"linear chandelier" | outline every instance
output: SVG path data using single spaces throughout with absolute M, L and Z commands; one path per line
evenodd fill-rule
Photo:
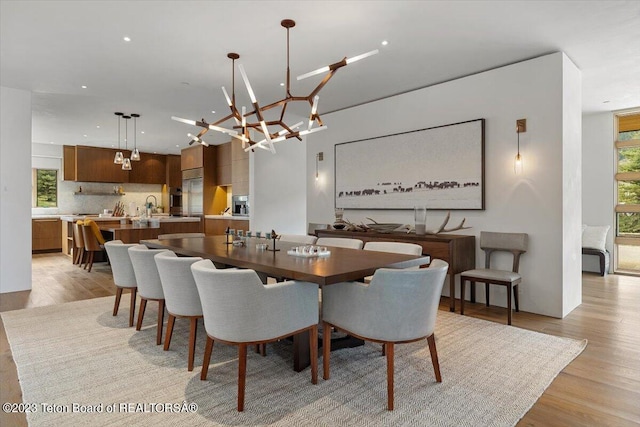
M 301 141 L 303 136 L 326 129 L 318 112 L 319 92 L 340 68 L 378 53 L 377 49 L 365 53 L 351 58 L 346 57 L 337 62 L 297 77 L 299 81 L 319 74 L 327 73 L 318 85 L 306 96 L 295 96 L 291 95 L 289 56 L 289 30 L 295 26 L 295 21 L 288 19 L 283 19 L 280 24 L 287 32 L 286 94 L 284 98 L 265 106 L 260 106 L 250 83 L 242 63 L 238 66 L 254 110 L 247 112 L 245 105 L 239 110 L 236 103 L 235 94 L 235 61 L 241 57 L 236 53 L 230 53 L 226 56 L 232 60 L 232 91 L 231 98 L 223 85 L 222 90 L 230 109 L 230 114 L 214 123 L 207 123 L 204 118 L 199 121 L 172 116 L 173 120 L 203 128 L 197 135 L 187 134 L 191 139 L 189 146 L 196 142 L 208 147 L 209 144 L 202 140 L 202 136 L 210 130 L 221 132 L 241 141 L 245 151 L 253 151 L 257 148 L 268 150 L 275 154 L 274 143 L 292 138 L 296 138 Z M 304 123 L 300 122 L 293 125 L 286 124 L 284 118 L 289 102 L 307 102 L 311 108 L 307 128 L 300 129 Z M 275 108 L 280 108 L 279 119 L 267 121 L 264 117 L 264 113 Z M 236 122 L 232 129 L 219 126 L 232 119 Z M 262 139 L 256 141 L 251 137 L 250 129 L 262 135 Z M 279 130 L 273 134 L 269 130 L 269 126 L 278 126 Z M 249 120 L 254 116 L 254 122 Z

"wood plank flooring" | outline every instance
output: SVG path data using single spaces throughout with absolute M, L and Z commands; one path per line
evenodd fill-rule
M 580 339 L 587 338 L 589 342 L 584 352 L 562 371 L 538 401 L 518 424 L 520 426 L 640 426 L 640 324 L 640 277 L 609 275 L 604 278 L 591 274 L 583 274 L 583 304 L 562 320 L 523 312 L 513 314 L 513 326 L 555 335 Z M 0 312 L 114 295 L 115 291 L 109 266 L 103 263 L 95 264 L 91 273 L 72 265 L 71 258 L 61 254 L 33 255 L 33 282 L 31 291 L 2 294 L 0 298 Z M 3 324 L 0 330 L 0 372 L 2 383 L 0 390 L 0 402 L 22 402 L 21 391 Z M 486 307 L 482 304 L 465 304 L 465 315 L 506 324 L 506 310 L 499 307 Z M 27 426 L 24 415 L 2 413 L 0 415 L 0 426 Z M 448 298 L 443 298 L 439 309 L 448 310 Z

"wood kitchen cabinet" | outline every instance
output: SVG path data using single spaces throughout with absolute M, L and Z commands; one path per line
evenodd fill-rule
M 63 148 L 63 180 L 68 181 L 76 181 L 76 146 L 68 146 L 64 145 Z
M 216 154 L 216 185 L 223 186 L 232 185 L 232 146 L 237 145 L 231 142 L 216 146 L 217 153 Z
M 241 144 L 237 143 L 231 143 L 231 178 L 232 190 L 234 195 L 249 195 L 249 153 L 244 151 Z
M 165 182 L 169 188 L 181 188 L 182 186 L 181 159 L 181 155 L 166 155 L 166 175 Z
M 38 252 L 51 251 L 56 252 L 62 250 L 62 226 L 59 218 L 34 218 L 32 221 L 32 252 Z
M 181 169 L 182 171 L 191 169 L 202 168 L 204 167 L 204 161 L 205 147 L 200 144 L 185 148 L 181 150 Z M 215 151 L 215 147 L 210 147 L 210 151 Z
M 120 165 L 116 165 L 113 161 L 116 150 L 98 147 L 76 146 L 76 181 L 85 182 L 96 182 L 125 183 L 129 181 L 129 172 L 122 169 Z M 123 151 L 124 156 L 128 157 L 131 153 Z
M 166 156 L 164 155 L 145 153 L 141 153 L 141 160 L 139 161 L 132 162 L 132 169 L 129 173 L 128 183 L 162 184 L 166 183 L 167 168 L 166 165 Z

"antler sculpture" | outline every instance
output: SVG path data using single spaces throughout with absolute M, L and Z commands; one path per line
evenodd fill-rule
M 436 229 L 426 230 L 426 234 L 437 234 L 441 232 L 449 232 L 464 229 L 468 229 L 473 227 L 465 227 L 464 225 L 466 218 L 463 218 L 459 225 L 449 229 L 445 228 L 448 223 L 450 219 L 450 211 L 448 211 L 446 216 L 442 224 Z

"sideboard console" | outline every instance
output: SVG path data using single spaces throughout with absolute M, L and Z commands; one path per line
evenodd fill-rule
M 403 233 L 382 233 L 370 231 L 364 232 L 337 230 L 316 230 L 315 234 L 319 237 L 340 237 L 357 238 L 364 242 L 375 241 L 383 241 L 406 242 L 418 244 L 423 247 L 423 254 L 428 255 L 434 258 L 441 259 L 449 263 L 448 273 L 450 293 L 450 311 L 455 311 L 455 275 L 467 270 L 475 269 L 476 258 L 475 253 L 475 236 L 469 235 L 453 235 L 449 234 L 427 235 L 419 235 Z

